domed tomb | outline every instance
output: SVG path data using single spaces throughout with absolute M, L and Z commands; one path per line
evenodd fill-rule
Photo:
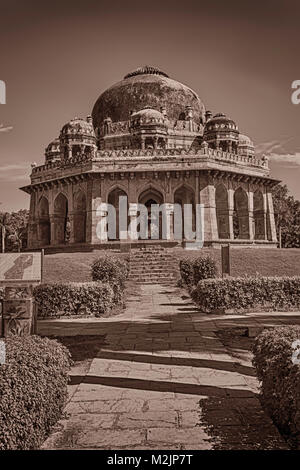
M 140 68 L 133 72 L 126 75 L 123 80 L 117 83 L 102 93 L 96 102 L 92 112 L 94 127 L 99 129 L 107 117 L 111 118 L 113 122 L 128 121 L 133 112 L 137 112 L 146 107 L 150 107 L 158 110 L 166 107 L 166 113 L 169 120 L 180 120 L 185 113 L 187 106 L 191 106 L 193 113 L 193 118 L 195 122 L 200 123 L 204 122 L 205 116 L 205 110 L 204 105 L 196 93 L 187 86 L 168 77 L 166 73 L 159 70 L 153 67 L 146 66 Z

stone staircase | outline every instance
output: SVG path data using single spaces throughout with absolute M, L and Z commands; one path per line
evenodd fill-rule
M 176 274 L 178 262 L 175 255 L 174 250 L 169 250 L 159 246 L 149 246 L 149 247 L 132 250 L 130 256 L 130 268 L 129 281 L 141 284 L 175 284 L 177 278 Z

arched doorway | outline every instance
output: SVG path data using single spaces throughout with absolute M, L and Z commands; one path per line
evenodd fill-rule
M 68 200 L 64 194 L 60 193 L 56 198 L 54 202 L 54 211 L 55 221 L 54 236 L 56 244 L 63 244 L 66 240 L 66 232 L 68 217 Z
M 240 239 L 249 239 L 249 217 L 248 200 L 248 196 L 245 190 L 240 187 L 234 192 L 234 234 L 235 238 Z
M 49 207 L 49 203 L 46 197 L 42 197 L 39 202 L 38 209 L 38 233 L 39 245 L 42 246 L 50 245 L 51 232 L 50 227 Z
M 228 194 L 227 189 L 223 183 L 220 183 L 216 188 L 215 196 L 216 206 L 217 223 L 218 229 L 218 235 L 219 239 L 230 239 L 229 220 Z
M 127 199 L 127 222 L 126 229 L 127 231 L 128 223 L 128 200 L 126 192 L 122 189 L 120 188 L 116 188 L 110 192 L 108 196 L 108 204 L 112 205 L 115 209 L 115 216 L 116 214 L 115 225 L 116 229 L 115 230 L 111 230 L 109 225 L 108 230 L 108 240 L 120 240 L 120 216 L 119 207 L 120 197 L 126 197 Z M 108 218 L 113 215 L 112 214 L 108 213 Z M 124 227 L 123 231 L 126 228 Z
M 195 198 L 194 191 L 186 186 L 182 185 L 175 191 L 174 196 L 174 204 L 181 207 L 181 221 L 180 218 L 180 214 L 177 214 L 177 210 L 175 206 L 174 221 L 174 233 L 175 239 L 180 233 L 180 228 L 181 226 L 182 234 L 181 239 L 183 240 L 190 234 L 189 238 L 193 239 L 191 232 L 196 230 Z
M 254 228 L 254 238 L 258 240 L 262 240 L 265 239 L 266 230 L 265 225 L 264 201 L 263 195 L 261 191 L 262 190 L 257 190 L 254 192 L 253 199 L 253 206 Z
M 81 243 L 86 241 L 86 197 L 84 192 L 80 190 L 75 194 L 74 199 L 74 209 L 73 222 L 74 238 L 74 242 Z
M 138 200 L 139 204 L 143 204 L 147 208 L 148 214 L 148 239 L 162 239 L 162 215 L 160 210 L 157 219 L 155 216 L 156 211 L 151 207 L 155 205 L 160 205 L 164 203 L 164 199 L 161 192 L 153 188 L 150 188 L 141 193 Z M 151 211 L 152 213 L 152 219 L 151 216 Z

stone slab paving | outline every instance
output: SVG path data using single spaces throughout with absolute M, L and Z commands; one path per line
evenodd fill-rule
M 257 398 L 258 386 L 251 364 L 237 361 L 215 333 L 220 329 L 239 325 L 240 320 L 256 326 L 270 323 L 271 315 L 223 316 L 206 315 L 198 311 L 183 291 L 177 288 L 159 285 L 145 285 L 140 287 L 140 293 L 128 298 L 126 311 L 118 316 L 99 320 L 56 320 L 39 322 L 39 333 L 47 335 L 106 334 L 105 343 L 87 371 L 73 370 L 71 375 L 70 396 L 65 412 L 65 418 L 59 422 L 43 446 L 44 449 L 189 449 L 287 449 L 286 445 L 273 424 L 263 411 Z M 282 323 L 286 324 L 286 318 L 299 319 L 299 312 L 292 315 L 283 315 Z M 275 314 L 280 325 L 282 315 Z

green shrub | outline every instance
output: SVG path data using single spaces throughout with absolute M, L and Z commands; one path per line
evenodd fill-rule
M 256 370 L 257 376 L 261 383 L 261 401 L 263 406 L 280 430 L 288 440 L 292 447 L 300 449 L 300 365 L 293 363 L 292 358 L 296 351 L 295 344 L 293 348 L 294 341 L 300 341 L 300 326 L 289 326 L 287 327 L 278 327 L 271 330 L 266 330 L 257 336 L 253 348 L 254 357 L 253 364 Z M 294 357 L 300 360 L 300 353 Z
M 56 341 L 34 336 L 22 337 L 12 336 L 5 339 L 6 349 L 6 361 L 4 365 L 0 365 L 0 450 L 25 450 L 38 448 L 48 435 L 52 426 L 59 420 L 67 399 L 68 372 L 70 367 L 70 356 L 68 350 Z
M 98 281 L 107 282 L 110 284 L 118 284 L 122 288 L 124 288 L 126 280 L 128 276 L 129 270 L 128 262 L 122 259 L 106 255 L 94 261 L 91 266 L 92 272 L 92 281 Z
M 238 311 L 251 309 L 280 310 L 291 310 L 300 308 L 300 277 L 249 277 L 247 278 L 227 278 L 209 279 L 200 281 L 191 293 L 192 298 L 199 307 L 205 312 L 212 312 L 218 310 L 238 310 Z
M 34 289 L 34 295 L 38 308 L 38 316 L 42 318 L 62 316 L 85 315 L 91 315 L 100 316 L 108 312 L 115 304 L 115 296 L 113 287 L 110 284 L 102 282 L 89 282 L 85 283 L 67 283 L 41 284 Z
M 215 260 L 209 255 L 204 257 L 191 258 L 185 258 L 180 261 L 180 271 L 181 277 L 183 284 L 189 287 L 194 286 L 201 280 L 211 278 L 215 278 L 217 274 L 217 268 Z
M 187 286 L 191 286 L 194 285 L 194 277 L 193 260 L 188 258 L 183 258 L 185 259 L 180 260 L 180 264 L 179 264 L 182 283 Z

